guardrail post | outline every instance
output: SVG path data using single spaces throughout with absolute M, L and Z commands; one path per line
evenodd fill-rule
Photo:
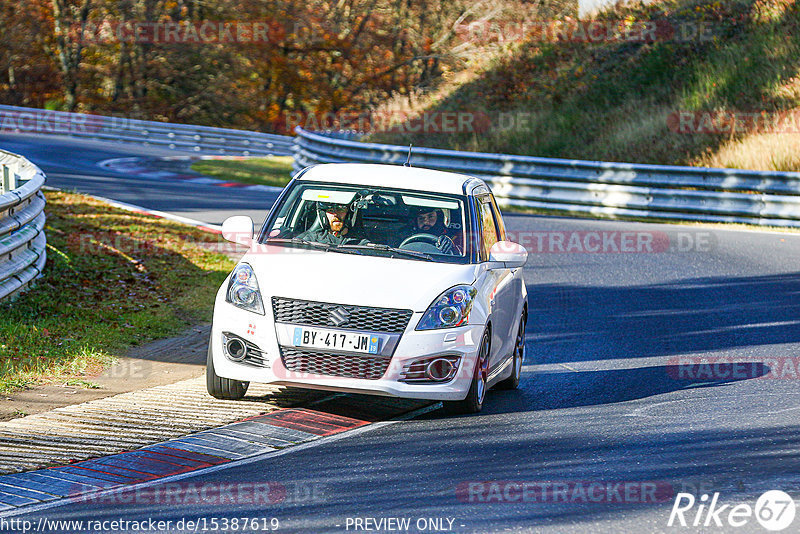
M 6 165 L 2 165 L 2 183 L 0 183 L 0 194 L 4 194 L 15 189 L 17 185 L 16 182 L 17 175 L 11 171 L 10 167 Z

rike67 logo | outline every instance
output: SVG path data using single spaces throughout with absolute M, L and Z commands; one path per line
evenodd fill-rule
M 741 527 L 747 525 L 754 517 L 764 529 L 771 531 L 782 531 L 791 525 L 795 519 L 796 509 L 795 503 L 791 496 L 781 490 L 770 490 L 760 496 L 752 508 L 749 504 L 741 503 L 733 505 L 719 503 L 719 493 L 714 493 L 710 501 L 708 495 L 704 494 L 697 500 L 693 494 L 687 493 L 678 493 L 668 520 L 667 526 L 698 527 Z

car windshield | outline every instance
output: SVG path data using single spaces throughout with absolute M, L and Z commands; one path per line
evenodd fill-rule
M 466 197 L 377 187 L 296 181 L 272 211 L 265 224 L 261 242 L 291 246 L 320 248 L 335 252 L 347 252 L 440 262 L 466 263 L 468 256 L 464 206 Z

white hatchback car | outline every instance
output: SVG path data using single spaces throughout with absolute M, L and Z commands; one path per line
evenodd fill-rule
M 324 164 L 306 168 L 283 190 L 255 239 L 249 217 L 231 217 L 222 225 L 225 238 L 250 247 L 217 293 L 207 364 L 207 391 L 219 399 L 243 398 L 250 381 L 296 387 L 442 401 L 454 414 L 480 411 L 488 388 L 517 388 L 524 356 L 527 294 L 521 270 L 528 256 L 523 246 L 506 241 L 504 223 L 490 189 L 482 180 L 469 176 L 401 166 L 357 164 Z

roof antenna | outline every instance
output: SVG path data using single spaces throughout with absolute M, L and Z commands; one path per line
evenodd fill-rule
M 402 165 L 405 167 L 411 167 L 411 162 L 410 164 L 411 159 L 412 149 L 413 144 L 409 144 L 409 149 L 407 159 L 405 163 Z

